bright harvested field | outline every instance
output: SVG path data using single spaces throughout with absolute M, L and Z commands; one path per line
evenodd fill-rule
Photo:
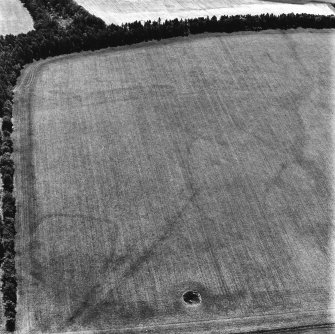
M 20 333 L 58 332 L 101 329 L 113 333 L 128 333 L 132 327 L 153 333 L 201 332 L 219 329 L 227 333 L 259 329 L 321 324 L 330 321 L 330 255 L 332 141 L 331 63 L 333 32 L 301 32 L 227 35 L 207 35 L 62 57 L 36 63 L 26 69 L 16 90 L 15 117 L 17 224 L 17 263 L 19 278 L 18 324 Z M 198 290 L 204 299 L 200 307 L 186 307 L 180 298 L 186 289 Z
M 23 7 L 22 3 L 18 0 L 0 0 L 0 35 L 13 34 L 15 35 L 21 33 L 25 33 L 33 29 L 33 21 L 27 9 Z
M 266 13 L 272 13 L 277 15 L 285 13 L 304 13 L 324 15 L 330 15 L 334 14 L 334 10 L 328 4 L 322 3 L 308 3 L 303 5 L 292 3 L 285 3 L 257 0 L 167 0 L 119 0 L 115 1 L 105 0 L 75 0 L 93 14 L 101 18 L 108 24 L 121 24 L 126 22 L 154 20 L 163 19 L 161 20 L 178 18 L 182 19 L 198 17 L 211 17 L 215 15 L 219 17 L 222 15 L 244 15 L 251 14 L 256 15 Z M 335 3 L 335 0 L 327 0 L 330 2 Z

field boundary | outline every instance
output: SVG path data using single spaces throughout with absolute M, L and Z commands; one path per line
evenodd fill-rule
M 274 314 L 265 316 L 258 316 L 239 318 L 223 319 L 203 321 L 198 322 L 194 321 L 179 323 L 172 323 L 161 325 L 150 325 L 144 326 L 111 328 L 103 330 L 70 331 L 58 332 L 51 332 L 47 334 L 88 334 L 109 333 L 113 334 L 122 333 L 143 333 L 154 333 L 158 330 L 161 331 L 165 327 L 165 333 L 176 333 L 180 330 L 184 332 L 192 324 L 192 333 L 200 333 L 204 334 L 208 332 L 212 333 L 213 330 L 221 330 L 224 328 L 224 334 L 241 334 L 248 333 L 252 334 L 261 333 L 284 333 L 288 331 L 303 329 L 335 328 L 335 323 L 331 323 L 321 320 L 327 320 L 325 319 L 320 319 L 320 313 L 318 312 L 305 314 L 306 317 L 314 317 L 321 321 L 311 324 L 303 325 L 293 324 L 296 321 L 297 313 Z M 273 318 L 282 316 L 283 315 L 288 315 L 292 316 L 292 323 L 285 323 L 284 329 L 282 319 L 278 319 L 278 323 L 274 325 Z M 244 324 L 244 322 L 250 322 L 250 318 L 254 321 L 256 325 Z M 329 315 L 322 314 L 322 316 L 327 318 Z M 261 329 L 259 323 L 261 322 L 263 327 Z M 208 325 L 211 325 L 210 329 L 206 329 Z M 271 317 L 273 319 L 267 319 Z
M 177 330 L 185 330 L 190 324 L 200 328 L 195 330 L 205 333 L 205 326 L 212 325 L 219 330 L 224 326 L 225 333 L 261 333 L 253 327 L 243 324 L 243 321 L 253 321 L 258 328 L 260 323 L 265 328 L 260 330 L 267 333 L 282 332 L 289 330 L 303 328 L 311 328 L 325 325 L 327 322 L 332 329 L 335 324 L 328 323 L 333 310 L 327 312 L 320 310 L 315 311 L 311 310 L 299 314 L 294 312 L 278 314 L 279 313 L 260 316 L 239 318 L 223 319 L 197 322 L 173 323 L 154 326 L 156 325 L 123 328 L 119 327 L 100 330 L 74 331 L 64 332 L 49 332 L 53 334 L 64 333 L 70 334 L 91 333 L 130 333 L 134 332 L 139 333 L 143 332 L 148 333 L 154 333 L 159 328 L 165 328 L 168 333 L 176 333 Z M 26 99 L 25 116 L 29 123 L 31 110 L 30 109 L 30 99 L 38 74 L 46 65 L 66 59 L 73 59 L 97 54 L 90 51 L 59 56 L 34 63 L 26 67 L 19 79 L 14 93 L 20 92 L 21 97 L 23 92 L 29 94 Z M 98 53 L 102 54 L 113 50 L 117 51 L 143 47 L 143 45 L 158 46 L 162 43 L 153 41 L 129 46 L 121 46 L 116 48 L 99 50 Z M 313 321 L 310 325 L 301 327 L 295 324 L 298 315 L 309 321 Z M 266 326 L 272 326 L 274 322 L 273 318 L 281 317 L 285 316 L 287 323 L 285 321 L 285 329 L 281 329 L 283 323 L 283 319 L 277 319 L 278 327 L 270 329 Z M 195 35 L 187 38 L 204 38 L 210 36 L 222 36 L 222 33 L 210 33 L 206 35 Z M 187 40 L 182 37 L 166 40 L 161 42 L 168 44 L 180 41 Z M 26 133 L 30 131 L 29 127 L 22 126 Z M 235 322 L 241 321 L 237 328 Z M 282 32 L 275 31 L 272 33 L 282 34 Z M 21 168 L 22 164 L 16 164 Z M 291 33 L 288 30 L 285 34 Z M 322 33 L 327 33 L 327 31 L 322 31 Z M 226 35 L 232 36 L 230 33 Z M 13 134 L 17 134 L 16 130 Z M 333 30 L 328 31 L 333 33 Z M 300 32 L 307 32 L 303 30 Z M 270 32 L 263 32 L 267 34 Z
M 314 15 L 248 16 L 223 16 L 219 19 L 215 17 L 205 19 L 197 18 L 184 21 L 178 19 L 161 23 L 147 21 L 143 27 L 139 22 L 129 23 L 123 26 L 106 26 L 102 20 L 88 13 L 83 7 L 79 6 L 73 1 L 62 1 L 68 4 L 65 8 L 66 16 L 60 8 L 57 0 L 21 0 L 33 18 L 35 30 L 16 36 L 11 36 L 5 39 L 0 36 L 0 45 L 5 51 L 0 54 L 0 65 L 5 69 L 0 75 L 0 115 L 6 123 L 6 127 L 12 128 L 11 117 L 5 116 L 3 110 L 5 102 L 13 102 L 13 89 L 24 65 L 31 63 L 35 60 L 44 59 L 55 56 L 70 54 L 84 50 L 96 50 L 135 44 L 139 47 L 144 44 L 137 44 L 146 41 L 159 41 L 180 36 L 187 36 L 212 32 L 230 34 L 234 32 L 267 31 L 274 29 L 280 33 L 284 30 L 301 27 L 305 28 L 328 29 L 335 28 L 335 15 L 321 16 Z M 10 315 L 6 324 L 7 331 L 15 331 L 15 323 L 16 290 L 15 281 L 15 267 L 11 263 L 8 268 L 14 269 L 14 277 L 6 276 L 12 280 L 15 292 L 11 297 L 15 303 L 10 306 Z M 8 203 L 3 202 L 3 209 L 6 204 L 11 216 L 15 215 L 15 198 L 7 196 Z M 12 178 L 14 173 L 14 169 L 11 158 L 8 157 L 6 166 L 13 169 Z M 10 232 L 15 234 L 14 219 L 12 225 Z M 33 82 L 35 75 L 33 71 L 29 83 Z M 6 178 L 9 187 L 12 187 L 10 178 Z M 69 24 L 61 26 L 65 18 Z M 29 174 L 34 171 L 28 169 Z M 37 66 L 37 72 L 41 67 Z
M 295 29 L 282 30 L 273 29 L 258 31 L 260 32 L 250 31 L 239 31 L 231 33 L 219 32 L 207 32 L 200 34 L 191 34 L 187 36 L 179 36 L 166 39 L 145 41 L 138 43 L 128 45 L 112 46 L 93 51 L 87 50 L 76 52 L 69 54 L 64 54 L 39 60 L 26 65 L 25 66 L 13 90 L 14 94 L 20 89 L 22 85 L 32 85 L 34 78 L 41 69 L 41 67 L 49 64 L 67 59 L 73 59 L 107 53 L 113 50 L 114 52 L 124 51 L 146 47 L 146 48 L 172 44 L 175 43 L 186 42 L 190 39 L 204 39 L 210 37 L 219 37 L 224 36 L 228 37 L 255 35 L 271 35 L 289 35 L 293 33 L 302 34 L 307 32 L 312 34 L 321 32 L 327 34 L 334 33 L 334 29 L 324 29 L 321 31 L 317 29 L 309 28 L 299 28 Z M 29 80 L 26 84 L 26 76 L 29 75 Z M 29 73 L 25 72 L 29 69 Z M 31 71 L 31 66 L 34 69 Z

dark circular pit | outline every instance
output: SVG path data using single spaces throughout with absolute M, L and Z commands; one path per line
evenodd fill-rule
M 186 304 L 195 306 L 200 304 L 202 300 L 201 297 L 200 293 L 196 291 L 187 291 L 183 293 L 183 300 Z

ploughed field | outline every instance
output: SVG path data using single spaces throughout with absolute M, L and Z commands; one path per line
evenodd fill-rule
M 33 29 L 33 21 L 28 11 L 19 0 L 0 0 L 0 35 L 14 34 L 15 35 L 21 33 L 25 33 Z
M 115 1 L 105 0 L 75 0 L 90 12 L 104 20 L 108 24 L 121 24 L 126 22 L 155 20 L 157 21 L 160 17 L 163 21 L 167 19 L 171 20 L 176 18 L 183 19 L 198 17 L 211 17 L 215 15 L 219 17 L 223 15 L 257 15 L 271 13 L 276 15 L 292 13 L 305 13 L 319 15 L 330 15 L 334 14 L 334 8 L 326 3 L 335 3 L 335 0 L 330 0 L 318 1 L 311 3 L 305 0 L 281 0 L 277 1 L 257 0 L 156 0 L 119 0 Z
M 331 60 L 334 32 L 304 32 L 285 33 L 215 34 L 184 38 L 59 57 L 35 63 L 26 68 L 16 89 L 14 119 L 17 214 L 17 265 L 19 285 L 18 316 L 19 333 L 106 330 L 110 333 L 122 333 L 130 330 L 157 333 L 206 332 L 217 329 L 226 333 L 322 324 L 331 321 L 330 232 L 331 220 L 332 118 L 332 89 Z M 199 292 L 203 301 L 197 306 L 186 304 L 181 297 L 186 290 Z

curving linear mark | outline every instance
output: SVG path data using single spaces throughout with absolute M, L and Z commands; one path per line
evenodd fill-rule
M 71 316 L 66 321 L 63 327 L 63 329 L 74 323 L 76 319 L 80 318 L 86 312 L 85 321 L 89 321 L 89 315 L 98 313 L 106 302 L 113 299 L 112 294 L 114 291 L 118 289 L 127 282 L 127 278 L 134 276 L 142 267 L 146 263 L 157 253 L 157 250 L 163 246 L 165 242 L 171 238 L 175 232 L 180 222 L 183 222 L 183 215 L 184 213 L 192 202 L 192 195 L 184 206 L 173 216 L 169 218 L 165 218 L 166 224 L 161 235 L 156 238 L 151 244 L 150 246 L 137 256 L 133 256 L 135 252 L 128 250 L 128 252 L 116 258 L 112 257 L 106 261 L 110 270 L 115 270 L 117 266 L 126 266 L 126 268 L 115 280 L 116 284 L 111 288 L 109 290 L 99 302 L 94 305 L 90 305 L 90 301 L 93 299 L 92 297 L 97 295 L 103 287 L 102 283 L 98 283 L 93 286 L 90 291 L 86 293 L 80 305 L 73 311 Z M 108 277 L 104 277 L 101 281 L 106 281 Z M 106 276 L 109 275 L 108 271 Z

